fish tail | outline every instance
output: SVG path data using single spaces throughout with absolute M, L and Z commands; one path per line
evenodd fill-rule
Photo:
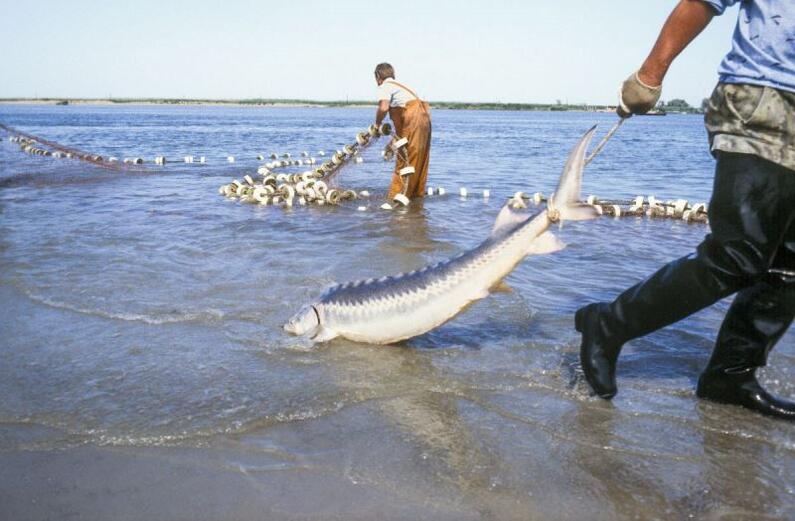
M 580 203 L 580 192 L 587 148 L 595 132 L 596 126 L 594 124 L 580 139 L 571 152 L 565 165 L 556 191 L 549 199 L 547 213 L 551 221 L 576 220 L 584 220 L 594 218 L 597 214 L 593 207 Z

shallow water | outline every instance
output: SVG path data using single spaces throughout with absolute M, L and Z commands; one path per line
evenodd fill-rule
M 491 191 L 492 198 L 433 197 L 406 212 L 383 212 L 374 199 L 365 213 L 349 206 L 281 209 L 240 204 L 217 195 L 218 186 L 255 170 L 257 153 L 332 150 L 347 142 L 371 121 L 371 109 L 172 107 L 0 106 L 0 121 L 21 130 L 106 156 L 207 155 L 208 165 L 172 164 L 137 173 L 120 173 L 73 161 L 27 156 L 5 138 L 0 149 L 0 518 L 76 513 L 85 518 L 136 518 L 136 497 L 145 498 L 156 518 L 252 518 L 264 512 L 283 518 L 315 516 L 466 519 L 557 518 L 792 518 L 795 514 L 795 440 L 792 427 L 731 407 L 699 402 L 692 393 L 728 303 L 723 302 L 669 328 L 629 344 L 619 364 L 620 394 L 610 403 L 590 397 L 578 372 L 573 310 L 588 301 L 611 298 L 667 261 L 690 252 L 707 230 L 704 225 L 636 218 L 567 223 L 558 234 L 570 246 L 558 253 L 526 259 L 506 280 L 513 291 L 491 295 L 437 330 L 397 346 L 377 347 L 337 340 L 321 347 L 283 333 L 280 325 L 330 283 L 411 270 L 469 249 L 486 236 L 504 198 L 517 190 L 551 192 L 571 145 L 595 121 L 605 133 L 615 118 L 608 114 L 435 111 L 430 185 Z M 671 116 L 630 120 L 586 171 L 584 194 L 628 199 L 638 194 L 703 201 L 709 197 L 713 167 L 700 117 Z M 773 353 L 762 380 L 775 393 L 795 398 L 793 334 L 788 333 Z M 346 187 L 383 192 L 391 174 L 375 146 L 365 153 L 365 164 L 348 167 L 337 180 Z M 214 508 L 189 510 L 181 495 L 205 495 Z

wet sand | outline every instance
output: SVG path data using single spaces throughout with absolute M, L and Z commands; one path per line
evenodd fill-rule
M 217 519 L 451 519 L 759 519 L 793 519 L 792 490 L 780 490 L 769 480 L 771 471 L 786 480 L 795 470 L 792 446 L 782 451 L 775 469 L 760 456 L 774 449 L 760 432 L 741 442 L 744 451 L 735 451 L 740 433 L 731 431 L 732 418 L 743 419 L 744 411 L 697 404 L 698 423 L 685 422 L 692 440 L 674 434 L 672 426 L 654 414 L 628 416 L 599 401 L 585 401 L 576 406 L 552 406 L 547 392 L 536 388 L 512 398 L 494 396 L 486 406 L 494 425 L 480 425 L 475 436 L 466 420 L 480 416 L 478 405 L 428 393 L 366 402 L 325 417 L 263 428 L 196 447 L 117 447 L 79 446 L 54 450 L 27 449 L 0 453 L 0 519 L 120 519 L 212 520 Z M 653 432 L 671 432 L 665 446 L 622 446 L 621 437 L 628 424 L 647 423 Z M 36 429 L 22 426 L 2 432 L 35 443 Z M 567 434 L 582 429 L 585 422 L 595 438 L 585 443 Z M 383 417 L 400 411 L 403 426 L 384 424 Z M 674 397 L 659 404 L 662 409 L 683 399 Z M 784 425 L 768 425 L 786 435 Z M 546 419 L 560 415 L 556 426 Z M 421 423 L 425 433 L 413 431 Z
M 260 451 L 231 448 L 128 448 L 79 447 L 54 451 L 24 451 L 0 454 L 0 519 L 14 520 L 71 519 L 94 520 L 127 520 L 150 519 L 176 520 L 297 519 L 373 519 L 385 515 L 394 519 L 416 519 L 429 516 L 440 519 L 465 519 L 469 516 L 454 508 L 431 508 L 422 501 L 412 502 L 374 486 L 358 483 L 321 466 L 308 466 Z

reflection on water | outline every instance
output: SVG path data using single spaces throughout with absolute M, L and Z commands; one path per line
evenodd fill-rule
M 97 170 L 88 165 L 23 155 L 5 140 L 0 146 L 0 374 L 0 454 L 100 446 L 143 453 L 159 446 L 172 458 L 189 449 L 219 456 L 200 462 L 204 473 L 236 471 L 266 497 L 271 478 L 298 497 L 302 487 L 367 486 L 383 517 L 432 517 L 456 519 L 575 518 L 793 517 L 795 450 L 791 427 L 730 407 L 697 402 L 692 390 L 709 353 L 727 301 L 627 346 L 619 367 L 620 393 L 612 404 L 591 398 L 579 377 L 573 311 L 587 301 L 609 298 L 671 259 L 689 252 L 706 231 L 703 226 L 638 218 L 569 223 L 556 232 L 569 246 L 559 253 L 526 259 L 506 280 L 510 291 L 495 293 L 436 330 L 397 346 L 368 346 L 337 340 L 321 347 L 283 333 L 280 326 L 299 307 L 332 283 L 412 270 L 471 248 L 487 236 L 502 201 L 516 190 L 551 192 L 570 146 L 595 119 L 609 128 L 611 115 L 436 111 L 430 182 L 456 194 L 458 186 L 491 190 L 492 198 L 445 196 L 414 203 L 408 210 L 384 212 L 371 200 L 365 213 L 353 207 L 276 209 L 242 205 L 217 196 L 217 186 L 253 171 L 255 154 L 339 147 L 371 119 L 370 109 L 251 109 L 182 107 L 1 107 L 0 121 L 104 156 L 206 155 L 208 165 L 172 165 L 136 175 Z M 605 197 L 709 198 L 712 164 L 699 118 L 672 116 L 629 121 L 585 172 L 585 191 Z M 790 332 L 773 353 L 763 379 L 777 394 L 795 396 L 795 353 Z M 361 164 L 339 175 L 345 186 L 376 191 L 388 183 L 390 171 L 373 149 Z M 228 153 L 239 157 L 234 165 L 223 162 Z

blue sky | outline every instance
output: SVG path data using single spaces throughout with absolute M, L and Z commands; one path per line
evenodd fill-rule
M 388 61 L 395 66 L 398 79 L 411 84 L 425 99 L 455 101 L 614 103 L 619 83 L 643 62 L 675 0 L 470 1 L 402 0 L 398 2 L 337 0 L 245 1 L 46 1 L 28 4 L 3 0 L 0 19 L 0 97 L 131 97 L 364 99 L 374 99 L 373 67 L 377 62 Z M 709 94 L 717 79 L 716 66 L 729 49 L 737 11 L 736 7 L 714 21 L 673 66 L 664 86 L 663 99 L 683 98 L 694 104 Z

